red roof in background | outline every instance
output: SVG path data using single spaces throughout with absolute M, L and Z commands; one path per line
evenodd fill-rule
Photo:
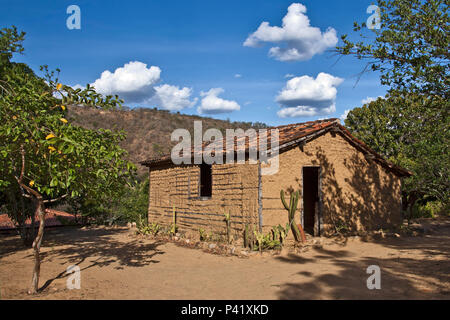
M 393 164 L 385 159 L 361 141 L 352 135 L 349 130 L 340 124 L 339 119 L 335 118 L 286 125 L 275 127 L 267 128 L 268 139 L 268 145 L 270 145 L 270 130 L 274 129 L 278 129 L 279 133 L 279 148 L 281 153 L 288 148 L 302 142 L 307 142 L 320 134 L 332 130 L 339 133 L 363 153 L 371 155 L 373 159 L 385 167 L 399 176 L 409 176 L 413 174 L 407 170 Z M 140 164 L 149 167 L 158 166 L 162 164 L 172 164 L 170 153 L 159 157 L 153 158 L 140 162 Z M 256 129 L 257 138 L 251 141 L 244 136 L 235 140 L 234 151 L 237 152 L 238 141 L 245 139 L 245 149 L 247 153 L 250 148 L 256 148 L 258 144 L 259 133 Z M 202 151 L 208 146 L 218 145 L 224 154 L 226 150 L 226 138 L 211 142 L 204 142 L 202 146 Z M 191 155 L 194 156 L 194 148 L 192 147 Z
M 73 215 L 66 212 L 50 209 L 46 209 L 45 226 L 60 226 L 62 225 L 58 218 L 61 217 L 67 220 L 73 220 L 75 219 Z M 12 220 L 9 218 L 7 214 L 0 214 L 0 230 L 11 229 L 15 229 L 15 226 Z M 38 215 L 35 218 L 35 225 L 38 225 L 40 221 Z M 26 222 L 27 226 L 31 224 L 31 219 L 28 219 Z

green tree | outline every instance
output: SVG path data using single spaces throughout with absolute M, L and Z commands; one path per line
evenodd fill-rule
M 367 69 L 379 72 L 381 83 L 390 87 L 389 93 L 386 99 L 380 99 L 350 112 L 345 123 L 361 140 L 393 162 L 412 171 L 415 175 L 405 180 L 403 188 L 404 194 L 404 203 L 408 205 L 411 217 L 412 207 L 417 200 L 436 199 L 448 206 L 449 200 L 449 161 L 448 157 L 449 137 L 449 120 L 448 116 L 449 102 L 449 24 L 448 10 L 449 0 L 378 0 L 377 4 L 380 10 L 380 28 L 370 30 L 365 23 L 354 23 L 354 31 L 359 33 L 359 40 L 351 40 L 348 35 L 342 35 L 343 45 L 337 47 L 337 52 L 343 55 L 350 55 L 367 62 Z
M 33 242 L 35 264 L 29 293 L 37 293 L 40 270 L 40 248 L 44 233 L 46 206 L 70 197 L 113 194 L 116 187 L 126 184 L 134 169 L 134 165 L 124 160 L 125 151 L 118 146 L 118 142 L 124 139 L 124 133 L 107 130 L 88 130 L 72 124 L 66 120 L 67 108 L 73 105 L 81 105 L 98 108 L 119 108 L 122 101 L 116 96 L 103 97 L 88 86 L 83 90 L 60 84 L 58 80 L 59 70 L 50 73 L 46 67 L 41 67 L 44 77 L 37 76 L 27 65 L 10 61 L 15 53 L 23 52 L 22 42 L 25 34 L 13 27 L 0 30 L 0 192 L 15 195 L 7 200 L 12 208 L 11 202 L 20 198 L 32 203 L 34 209 L 31 217 L 38 216 L 40 221 L 38 232 Z
M 71 207 L 71 211 L 80 216 L 85 222 L 87 217 L 92 222 L 98 224 L 124 224 L 128 222 L 135 222 L 139 224 L 146 223 L 148 211 L 149 191 L 149 180 L 145 179 L 143 182 L 133 181 L 128 185 L 117 186 L 114 190 L 114 194 L 108 193 L 107 199 L 104 193 L 97 193 L 90 195 L 81 195 L 77 197 L 71 197 L 67 202 Z
M 414 204 L 418 200 L 437 200 L 445 206 L 449 207 L 450 173 L 450 160 L 448 156 L 450 143 L 449 120 L 449 102 L 445 100 L 437 100 L 421 95 L 411 94 L 407 95 L 390 94 L 386 99 L 380 98 L 360 108 L 356 108 L 350 111 L 345 121 L 345 125 L 350 129 L 355 136 L 364 141 L 377 152 L 381 154 L 394 163 L 412 171 L 413 175 L 405 180 L 403 185 L 404 203 L 408 205 L 409 217 L 411 217 Z M 441 105 L 432 105 L 437 103 Z
M 381 83 L 389 86 L 394 90 L 436 96 L 447 99 L 449 98 L 449 55 L 450 23 L 448 13 L 449 0 L 379 0 L 377 4 L 380 8 L 381 20 L 381 29 L 368 29 L 365 22 L 361 24 L 355 22 L 353 31 L 360 32 L 360 41 L 351 41 L 347 35 L 342 35 L 343 45 L 336 48 L 339 53 L 345 55 L 352 55 L 360 59 L 368 61 L 368 67 L 381 73 Z

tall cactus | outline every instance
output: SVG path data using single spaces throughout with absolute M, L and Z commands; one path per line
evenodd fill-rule
M 178 226 L 177 228 L 176 221 L 176 210 L 175 206 L 173 206 L 173 210 L 172 219 L 173 220 L 171 228 L 170 233 L 175 235 L 177 232 Z
M 302 242 L 306 242 L 306 238 L 302 227 L 300 223 L 297 227 L 297 224 L 295 222 L 295 211 L 296 213 L 299 197 L 299 193 L 298 191 L 291 193 L 289 207 L 285 199 L 284 192 L 285 191 L 281 190 L 280 195 L 283 205 L 288 212 L 289 223 L 291 227 L 291 229 L 297 242 L 301 240 Z
M 248 224 L 245 224 L 244 235 L 244 246 L 246 249 L 249 245 L 249 235 Z

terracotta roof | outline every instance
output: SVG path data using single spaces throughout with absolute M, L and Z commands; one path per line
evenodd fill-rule
M 279 152 L 282 152 L 301 143 L 305 143 L 324 133 L 332 130 L 341 134 L 351 143 L 366 155 L 370 155 L 370 158 L 378 162 L 400 176 L 410 176 L 412 173 L 387 161 L 380 155 L 370 148 L 363 142 L 354 137 L 345 127 L 340 124 L 339 119 L 335 118 L 312 121 L 267 128 L 267 142 L 269 146 L 271 140 L 270 129 L 278 129 L 279 135 Z M 171 155 L 167 154 L 160 157 L 153 158 L 140 162 L 141 166 L 154 167 L 166 164 L 172 164 Z M 247 139 L 243 137 L 235 139 L 234 150 L 236 153 L 239 142 L 245 139 L 245 150 L 248 155 L 250 148 L 257 148 L 260 133 L 256 130 L 257 135 L 256 139 Z M 202 150 L 209 146 L 211 148 L 217 145 L 216 150 L 221 150 L 220 152 L 224 154 L 226 145 L 226 139 L 216 141 L 203 143 Z M 192 146 L 191 157 L 193 158 L 196 152 Z
M 50 209 L 46 209 L 45 225 L 46 227 L 53 226 L 60 226 L 62 225 L 58 217 L 61 217 L 72 222 L 74 222 L 75 219 L 73 215 L 66 212 Z M 5 229 L 15 229 L 15 225 L 13 221 L 9 217 L 7 214 L 0 214 L 0 230 Z M 39 218 L 37 215 L 35 218 L 35 225 L 38 226 L 39 222 Z M 30 218 L 26 220 L 25 224 L 28 226 L 32 223 Z

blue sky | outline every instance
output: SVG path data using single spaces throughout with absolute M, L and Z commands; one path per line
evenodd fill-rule
M 96 82 L 96 88 L 103 93 L 118 93 L 127 98 L 127 105 L 163 108 L 189 114 L 202 114 L 216 118 L 243 121 L 259 121 L 274 125 L 306 121 L 321 118 L 340 117 L 346 110 L 361 106 L 364 99 L 385 95 L 386 87 L 380 86 L 378 73 L 366 73 L 356 85 L 357 75 L 366 64 L 350 56 L 339 59 L 331 51 L 334 37 L 338 40 L 343 33 L 353 35 L 353 21 L 366 21 L 370 15 L 365 11 L 372 1 L 360 0 L 335 1 L 321 0 L 302 0 L 298 6 L 293 6 L 288 24 L 282 30 L 282 21 L 294 1 L 218 1 L 214 0 L 129 1 L 16 1 L 1 1 L 0 27 L 15 25 L 26 33 L 25 54 L 15 59 L 27 63 L 36 71 L 42 63 L 62 70 L 60 81 L 73 86 Z M 77 4 L 81 10 L 81 30 L 69 30 L 66 25 L 68 5 Z M 303 21 L 307 16 L 310 25 L 299 27 L 296 23 Z M 269 23 L 258 32 L 254 33 L 264 21 Z M 108 69 L 110 74 L 101 74 Z M 284 52 L 285 48 L 293 50 Z

